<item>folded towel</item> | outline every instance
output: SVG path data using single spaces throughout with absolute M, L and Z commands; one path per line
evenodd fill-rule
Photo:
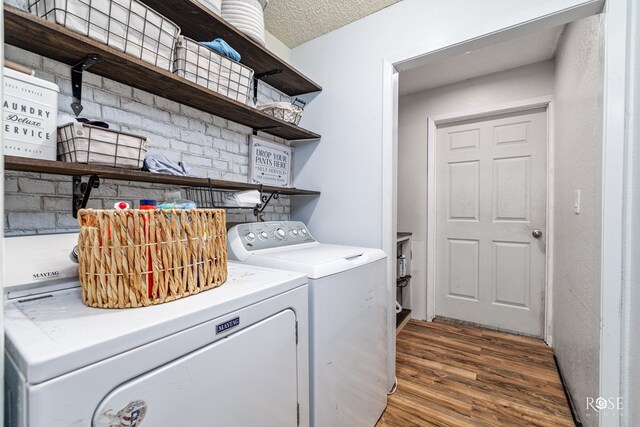
M 235 61 L 240 61 L 242 56 L 227 43 L 222 39 L 218 38 L 210 42 L 200 42 L 200 44 L 218 53 Z
M 162 173 L 181 176 L 195 176 L 192 169 L 186 164 L 182 162 L 175 162 L 168 159 L 165 155 L 150 153 L 146 155 L 144 162 L 144 169 L 151 172 Z

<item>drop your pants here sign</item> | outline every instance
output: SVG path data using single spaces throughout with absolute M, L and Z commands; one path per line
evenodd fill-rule
M 291 178 L 293 149 L 290 147 L 266 141 L 254 136 L 250 136 L 249 149 L 249 183 L 260 184 L 282 187 L 289 187 L 293 184 Z

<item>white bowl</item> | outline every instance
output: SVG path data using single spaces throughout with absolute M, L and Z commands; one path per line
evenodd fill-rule
M 263 17 L 264 15 L 262 9 L 257 9 L 250 6 L 244 5 L 223 5 L 221 9 L 222 13 L 240 13 L 256 17 Z

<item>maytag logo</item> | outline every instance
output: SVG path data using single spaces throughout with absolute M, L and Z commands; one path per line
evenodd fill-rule
M 238 326 L 240 322 L 239 316 L 230 320 L 220 324 L 216 325 L 216 334 L 219 334 L 230 329 Z
M 52 278 L 56 278 L 60 276 L 60 272 L 58 271 L 49 271 L 51 272 L 33 273 L 31 277 L 35 280 L 40 280 Z

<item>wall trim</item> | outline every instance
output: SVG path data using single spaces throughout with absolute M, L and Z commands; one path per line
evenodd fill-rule
M 396 264 L 397 250 L 396 242 L 397 232 L 397 168 L 398 110 L 399 98 L 398 94 L 399 74 L 391 62 L 384 60 L 383 65 L 384 81 L 392 84 L 384 86 L 383 99 L 383 133 L 382 156 L 382 227 L 381 231 L 382 239 L 382 249 L 387 255 L 387 293 L 388 297 L 387 342 L 388 357 L 387 366 L 387 390 L 391 390 L 395 387 L 396 323 L 395 305 L 396 299 Z
M 627 37 L 629 1 L 613 1 L 607 1 L 604 17 L 604 78 L 603 111 L 602 176 L 602 200 L 600 321 L 599 396 L 606 398 L 620 397 L 622 392 L 622 276 L 623 256 L 622 252 L 624 231 L 623 227 L 626 141 L 626 125 L 625 108 L 628 99 L 627 88 L 628 37 Z M 620 417 L 607 416 L 606 411 L 602 411 L 598 414 L 601 427 L 616 427 L 622 425 Z
M 524 112 L 535 109 L 545 108 L 547 117 L 547 142 L 546 227 L 547 245 L 545 255 L 546 262 L 545 276 L 544 340 L 551 346 L 553 340 L 552 331 L 553 260 L 554 236 L 553 220 L 554 214 L 553 192 L 554 184 L 554 131 L 553 100 L 552 96 L 530 98 L 491 106 L 485 106 L 431 117 L 427 119 L 428 133 L 428 143 L 427 230 L 427 320 L 432 321 L 436 314 L 435 294 L 436 290 L 436 270 L 435 266 L 436 252 L 436 173 L 436 159 L 437 127 L 441 125 L 468 120 L 475 120 L 502 114 Z

